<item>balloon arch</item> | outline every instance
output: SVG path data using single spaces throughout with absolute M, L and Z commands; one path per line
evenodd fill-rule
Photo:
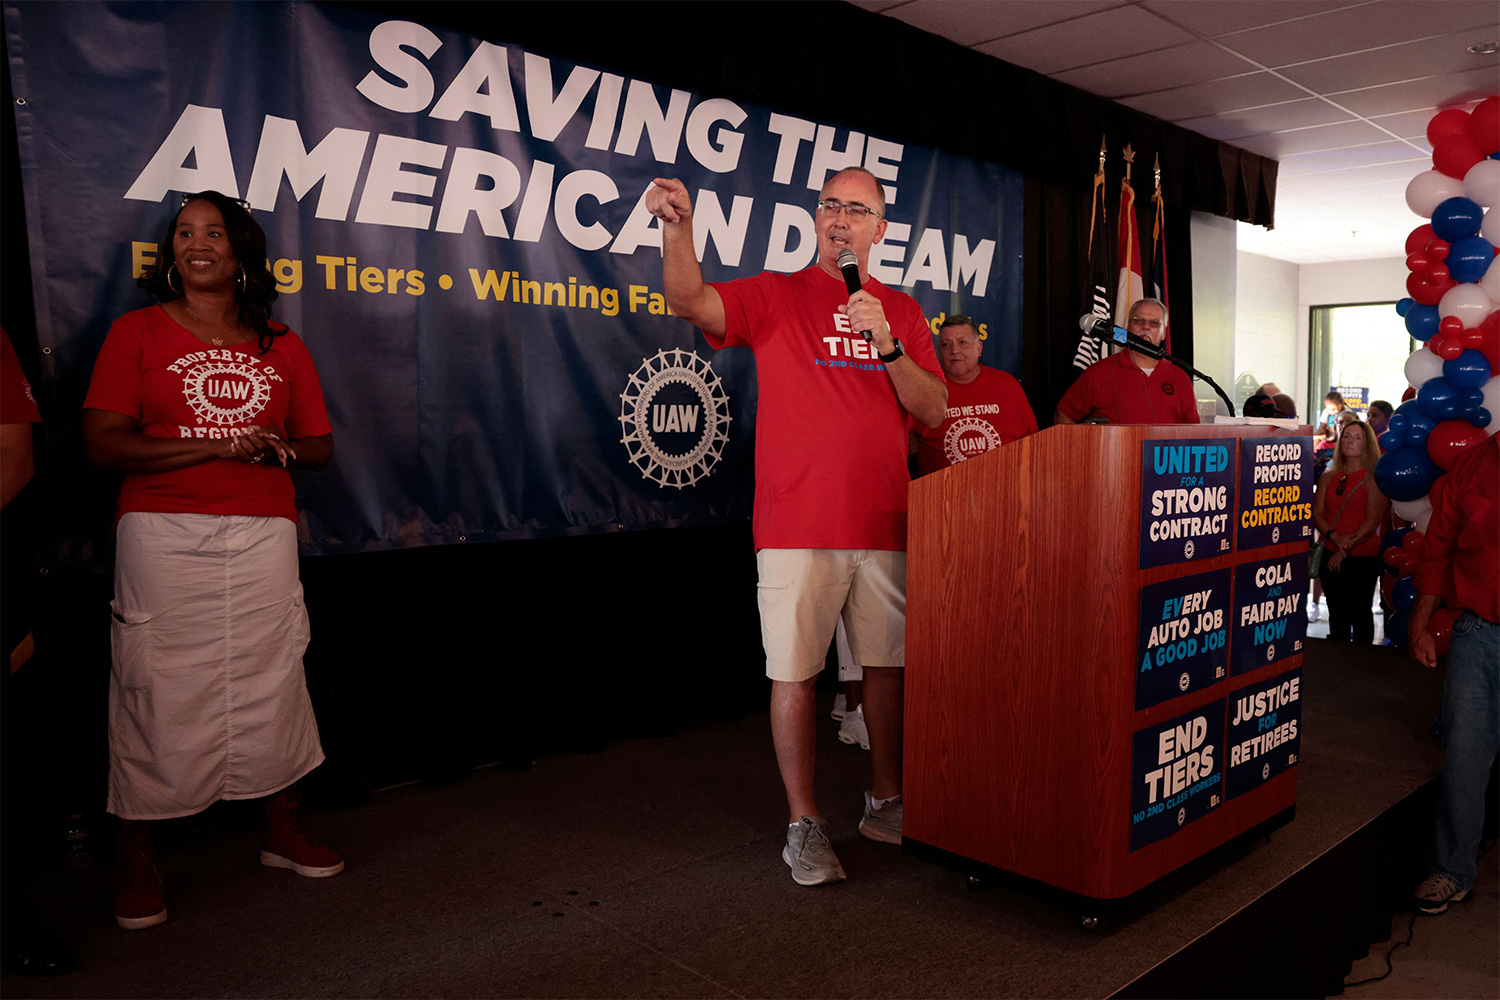
M 1393 502 L 1394 513 L 1412 524 L 1385 535 L 1382 559 L 1395 578 L 1388 596 L 1395 613 L 1387 618 L 1386 632 L 1391 641 L 1406 645 L 1408 617 L 1417 597 L 1412 572 L 1420 557 L 1434 498 L 1442 493 L 1448 472 L 1463 450 L 1500 431 L 1500 264 L 1495 263 L 1500 245 L 1500 191 L 1500 96 L 1491 96 L 1469 111 L 1443 109 L 1430 120 L 1425 134 L 1433 147 L 1433 168 L 1414 177 L 1406 189 L 1407 206 L 1429 222 L 1415 228 L 1406 240 L 1409 297 L 1400 300 L 1396 307 L 1412 337 L 1424 343 L 1406 362 L 1405 375 L 1411 387 L 1378 441 L 1383 452 L 1376 470 L 1377 485 Z M 1445 608 L 1434 614 L 1431 629 L 1443 654 L 1456 612 Z

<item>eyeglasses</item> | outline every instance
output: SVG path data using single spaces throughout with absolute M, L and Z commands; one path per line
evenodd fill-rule
M 198 197 L 200 193 L 192 192 L 187 192 L 182 195 L 179 208 L 186 206 L 188 203 Z M 248 212 L 252 208 L 248 200 L 241 198 L 227 198 L 225 199 L 241 206 Z
M 859 220 L 872 216 L 878 219 L 884 218 L 881 214 L 866 206 L 859 204 L 846 204 L 834 199 L 821 199 L 817 201 L 817 208 L 829 214 L 836 214 L 842 211 L 854 219 Z
M 1344 493 L 1348 483 L 1349 476 L 1346 474 L 1340 477 L 1334 494 L 1341 497 Z

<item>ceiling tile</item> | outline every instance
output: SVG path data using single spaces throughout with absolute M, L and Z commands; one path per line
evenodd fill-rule
M 1269 25 L 1351 5 L 1358 0 L 1260 0 L 1256 2 L 1204 2 L 1200 0 L 1146 0 L 1142 6 L 1188 29 L 1208 37 Z
M 1330 99 L 1358 115 L 1365 117 L 1459 105 L 1464 106 L 1500 89 L 1500 67 L 1445 74 L 1331 95 Z
M 1266 72 L 1258 72 L 1232 78 L 1124 98 L 1121 103 L 1156 117 L 1172 121 L 1195 118 L 1292 101 L 1308 97 L 1304 91 Z M 1300 121 L 1277 127 L 1295 127 L 1299 125 L 1325 123 Z
M 1274 158 L 1279 158 L 1295 154 L 1389 140 L 1390 136 L 1364 121 L 1351 120 L 1330 124 L 1261 134 L 1235 144 L 1249 151 Z
M 1309 173 L 1323 173 L 1336 170 L 1345 170 L 1390 163 L 1411 163 L 1414 174 L 1424 168 L 1429 158 L 1404 143 L 1393 140 L 1364 145 L 1290 155 L 1280 159 L 1278 177 L 1286 177 Z
M 915 0 L 890 11 L 891 16 L 913 26 L 949 39 L 966 47 L 1123 6 L 1125 0 L 1052 0 L 1043 4 L 1030 0 Z
M 974 47 L 978 51 L 1048 75 L 1143 52 L 1192 42 L 1194 37 L 1137 6 L 1118 7 L 992 41 Z
M 1211 117 L 1225 123 L 1225 128 L 1232 127 L 1245 129 L 1247 134 L 1257 134 L 1295 129 L 1310 126 L 1328 124 L 1349 119 L 1346 113 L 1317 98 L 1307 99 L 1225 113 Z M 1177 124 L 1195 131 L 1201 131 L 1206 118 L 1178 119 Z
M 1280 66 L 1359 51 L 1408 40 L 1415 34 L 1432 35 L 1496 24 L 1496 7 L 1493 0 L 1377 0 L 1369 3 L 1334 10 L 1289 23 L 1254 29 L 1220 37 L 1219 42 L 1267 66 Z
M 1493 55 L 1476 55 L 1465 50 L 1474 40 L 1472 33 L 1451 33 L 1443 35 L 1280 68 L 1279 74 L 1318 93 L 1340 92 L 1407 80 L 1437 71 L 1446 73 L 1497 67 L 1497 57 Z
M 1057 74 L 1055 79 L 1107 98 L 1114 98 L 1182 87 L 1251 72 L 1254 68 L 1241 59 L 1208 42 L 1196 42 L 1156 52 L 1142 53 Z

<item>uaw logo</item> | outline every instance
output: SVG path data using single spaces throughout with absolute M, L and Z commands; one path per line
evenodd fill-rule
M 1190 539 L 1184 544 L 1184 558 L 1188 560 L 1192 560 L 1195 550 L 1195 543 Z
M 271 397 L 271 369 L 261 370 L 248 361 L 209 358 L 192 365 L 183 377 L 183 395 L 197 417 L 197 423 L 231 427 L 248 423 L 266 407 Z
M 1180 676 L 1178 681 L 1179 689 L 1184 692 L 1186 692 L 1190 686 L 1191 680 L 1189 673 L 1183 672 Z
M 1279 543 L 1281 531 L 1279 526 L 1273 526 L 1271 538 L 1273 544 Z
M 952 465 L 999 447 L 1004 443 L 1002 437 L 988 421 L 974 417 L 964 417 L 954 421 L 944 436 L 943 445 L 945 456 Z
M 1180 826 L 1184 825 L 1187 817 L 1185 808 L 1179 808 L 1176 817 L 1177 825 Z
M 655 357 L 644 359 L 640 367 L 628 377 L 626 389 L 621 395 L 622 440 L 631 463 L 661 487 L 685 488 L 709 474 L 722 456 L 731 419 L 722 383 L 709 364 L 694 352 L 676 349 L 659 351 Z

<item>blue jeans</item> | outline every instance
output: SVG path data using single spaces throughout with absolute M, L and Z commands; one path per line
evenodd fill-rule
M 1429 866 L 1431 871 L 1447 875 L 1462 888 L 1471 889 L 1476 877 L 1478 845 L 1484 829 L 1485 791 L 1490 771 L 1500 749 L 1500 626 L 1467 611 L 1453 624 L 1447 661 L 1442 714 L 1443 755 L 1438 812 L 1435 825 L 1434 850 Z

